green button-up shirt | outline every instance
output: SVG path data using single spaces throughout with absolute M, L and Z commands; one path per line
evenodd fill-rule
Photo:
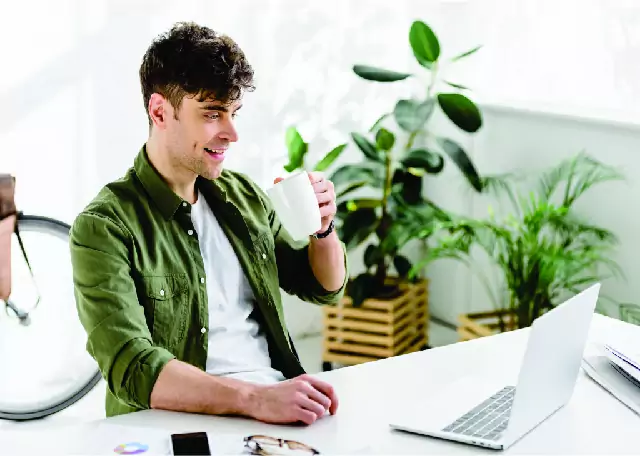
M 150 162 L 144 146 L 125 176 L 105 186 L 75 219 L 70 232 L 70 247 L 78 315 L 88 337 L 87 350 L 96 361 L 107 384 L 106 415 L 111 416 L 149 408 L 151 391 L 160 372 L 167 362 L 176 358 L 204 370 L 206 365 L 209 318 L 206 275 L 198 239 L 190 215 L 191 205 L 173 192 Z M 211 207 L 233 247 L 255 296 L 255 316 L 266 333 L 273 366 L 289 378 L 304 373 L 286 326 L 282 306 L 280 289 L 309 302 L 320 304 L 337 303 L 344 291 L 344 285 L 336 293 L 325 290 L 314 276 L 309 262 L 307 242 L 294 242 L 281 225 L 265 193 L 244 174 L 226 170 L 215 180 L 197 179 L 196 186 Z

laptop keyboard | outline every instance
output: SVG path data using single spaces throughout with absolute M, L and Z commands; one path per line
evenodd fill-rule
M 491 440 L 497 440 L 506 428 L 509 420 L 515 391 L 515 387 L 509 386 L 504 388 L 471 410 L 443 429 L 443 431 Z

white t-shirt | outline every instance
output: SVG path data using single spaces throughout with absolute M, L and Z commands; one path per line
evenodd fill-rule
M 209 317 L 208 352 L 206 371 L 212 375 L 225 376 L 256 383 L 273 383 L 284 380 L 282 373 L 272 368 L 266 339 L 258 324 L 250 315 L 254 309 L 254 295 L 233 248 L 204 197 L 198 194 L 198 199 L 192 207 L 191 218 L 199 238 L 200 249 L 205 267 Z

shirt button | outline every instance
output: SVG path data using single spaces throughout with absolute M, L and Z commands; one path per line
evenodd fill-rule
M 204 334 L 206 333 L 206 328 L 204 327 L 201 328 L 201 333 Z
M 187 202 L 183 202 L 182 204 L 185 208 L 187 206 Z
M 164 296 L 165 292 L 162 288 L 160 291 L 160 295 L 163 296 Z
M 193 230 L 189 230 L 187 231 L 188 235 L 193 235 Z
M 200 280 L 201 283 L 204 283 L 205 282 L 205 278 L 203 277 L 201 277 Z
M 262 253 L 262 258 L 265 259 L 267 258 L 267 255 L 264 253 Z

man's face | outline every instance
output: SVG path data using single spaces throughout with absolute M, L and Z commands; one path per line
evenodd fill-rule
M 165 100 L 165 136 L 170 160 L 173 166 L 187 172 L 192 172 L 207 179 L 216 179 L 222 171 L 224 158 L 230 143 L 237 141 L 238 137 L 234 124 L 234 119 L 238 110 L 241 106 L 241 101 L 236 101 L 226 105 L 214 100 L 201 102 L 191 96 L 184 96 L 176 116 L 173 108 L 169 102 Z

